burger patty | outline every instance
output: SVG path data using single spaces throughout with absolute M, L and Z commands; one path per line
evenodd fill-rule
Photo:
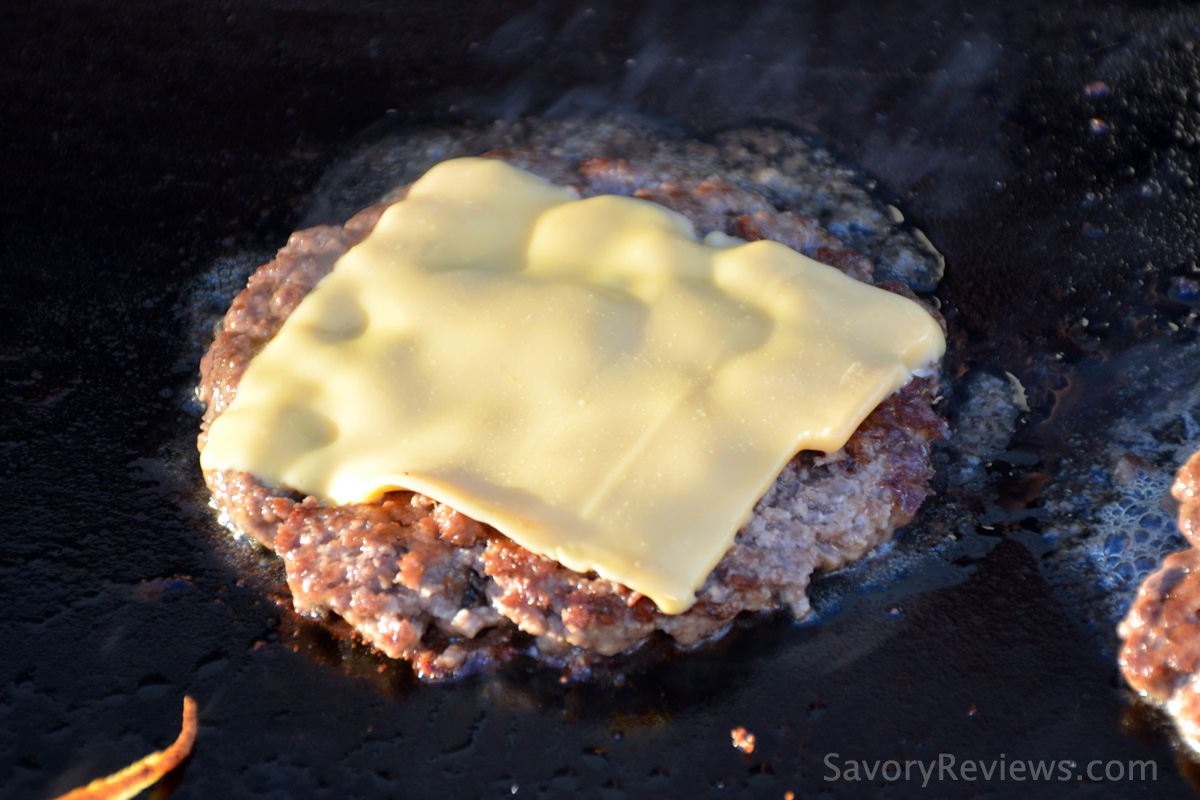
M 928 493 L 930 442 L 945 435 L 945 425 L 931 408 L 938 387 L 935 378 L 916 378 L 877 407 L 840 451 L 830 454 L 801 452 L 788 464 L 699 590 L 695 605 L 678 616 L 661 613 L 650 599 L 593 573 L 580 574 L 524 549 L 494 530 L 422 494 L 398 491 L 366 504 L 331 506 L 263 483 L 245 472 L 208 470 L 204 477 L 227 524 L 281 555 L 296 609 L 312 616 L 331 612 L 345 619 L 361 637 L 390 657 L 412 661 L 417 674 L 430 680 L 464 674 L 528 650 L 549 663 L 564 664 L 631 651 L 659 630 L 685 647 L 718 634 L 741 612 L 789 607 L 798 618 L 810 613 L 805 591 L 813 569 L 833 570 L 861 556 L 911 519 Z M 874 264 L 824 230 L 814 218 L 776 208 L 760 194 L 717 177 L 694 178 L 660 164 L 639 166 L 618 159 L 590 158 L 571 163 L 531 151 L 489 152 L 557 183 L 576 186 L 582 195 L 624 194 L 657 202 L 690 218 L 701 235 L 717 230 L 748 240 L 771 238 L 866 282 L 872 279 Z M 360 211 L 342 227 L 321 226 L 294 233 L 275 259 L 254 273 L 225 316 L 222 328 L 202 362 L 199 398 L 207 404 L 199 442 L 203 450 L 207 428 L 231 403 L 244 369 L 338 258 L 368 234 L 386 205 Z M 883 287 L 912 297 L 907 287 L 892 281 Z
M 1168 556 L 1159 570 L 1149 576 L 1140 587 L 1133 604 L 1119 628 L 1123 644 L 1119 659 L 1122 672 L 1130 685 L 1142 695 L 1165 708 L 1172 716 L 1181 735 L 1193 749 L 1200 750 L 1200 615 L 1200 518 L 1200 453 L 1195 453 L 1180 471 L 1172 487 L 1172 494 L 1179 503 L 1179 528 L 1192 547 Z

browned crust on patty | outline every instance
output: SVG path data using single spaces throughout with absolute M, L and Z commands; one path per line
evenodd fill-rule
M 1180 531 L 1193 547 L 1200 547 L 1200 452 L 1192 455 L 1179 471 L 1172 486 L 1171 493 L 1179 503 L 1178 522 Z
M 663 615 L 650 600 L 595 574 L 582 575 L 522 548 L 490 528 L 420 494 L 394 491 L 375 503 L 334 507 L 265 485 L 244 472 L 206 471 L 214 502 L 230 525 L 281 555 L 296 608 L 303 613 L 333 612 L 344 618 L 365 639 L 388 656 L 411 660 L 419 675 L 432 678 L 461 674 L 502 660 L 512 653 L 517 629 L 532 638 L 540 658 L 562 664 L 583 650 L 604 656 L 629 651 L 659 630 L 685 646 L 720 632 L 738 613 L 789 606 L 800 617 L 808 612 L 805 590 L 812 569 L 835 569 L 869 551 L 910 519 L 929 492 L 928 443 L 945 435 L 945 426 L 930 407 L 937 388 L 933 379 L 917 379 L 883 402 L 864 422 L 844 449 L 833 454 L 800 453 L 785 469 L 699 591 L 696 605 L 681 615 Z M 872 264 L 821 229 L 814 219 L 775 209 L 759 195 L 715 177 L 663 179 L 622 161 L 592 158 L 571 166 L 530 152 L 492 153 L 557 182 L 575 185 L 584 196 L 617 192 L 658 202 L 689 217 L 702 235 L 717 229 L 747 239 L 772 238 L 866 281 Z M 208 425 L 231 403 L 245 367 L 342 253 L 366 236 L 384 208 L 378 205 L 357 214 L 343 227 L 324 226 L 295 233 L 274 260 L 258 270 L 234 302 L 201 366 L 200 399 L 207 403 L 199 443 L 202 450 Z
M 1119 658 L 1122 671 L 1132 687 L 1159 702 L 1166 703 L 1177 690 L 1185 686 L 1200 666 L 1200 582 L 1200 552 L 1193 548 L 1168 555 L 1160 569 L 1148 577 L 1141 586 L 1130 611 L 1118 630 L 1125 642 Z

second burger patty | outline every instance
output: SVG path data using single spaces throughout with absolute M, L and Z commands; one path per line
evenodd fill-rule
M 308 614 L 334 613 L 346 620 L 364 639 L 390 657 L 411 661 L 418 675 L 432 680 L 464 674 L 501 662 L 525 648 L 546 662 L 560 665 L 630 651 L 659 630 L 686 646 L 719 633 L 740 612 L 789 607 L 798 618 L 810 613 L 805 591 L 813 569 L 833 570 L 861 556 L 911 519 L 929 491 L 929 442 L 945 435 L 944 423 L 930 408 L 938 386 L 932 378 L 917 378 L 875 408 L 842 450 L 829 454 L 801 452 L 785 468 L 700 589 L 695 603 L 685 614 L 665 615 L 647 598 L 598 575 L 577 573 L 519 546 L 501 534 L 421 494 L 399 491 L 367 504 L 331 506 L 266 485 L 244 472 L 209 471 L 204 474 L 215 502 L 233 527 L 281 555 L 296 610 Z M 620 193 L 654 201 L 691 219 L 701 236 L 715 230 L 749 240 L 770 238 L 869 283 L 873 264 L 822 229 L 815 219 L 776 209 L 761 195 L 718 178 L 662 180 L 661 164 L 652 172 L 616 159 L 594 158 L 567 164 L 530 151 L 492 153 L 557 183 L 575 185 L 583 196 Z M 340 226 L 320 226 L 293 234 L 274 260 L 257 270 L 230 307 L 221 330 L 201 364 L 200 399 L 208 405 L 199 442 L 202 450 L 208 425 L 230 405 L 244 369 L 338 258 L 368 234 L 386 206 L 373 206 Z M 897 283 L 883 287 L 912 295 Z

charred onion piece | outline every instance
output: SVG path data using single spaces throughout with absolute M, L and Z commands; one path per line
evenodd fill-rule
M 193 697 L 185 696 L 183 702 L 182 728 L 176 740 L 167 748 L 150 754 L 114 774 L 94 780 L 85 786 L 77 788 L 58 797 L 54 800 L 128 800 L 155 783 L 181 763 L 189 755 L 197 733 L 197 708 Z

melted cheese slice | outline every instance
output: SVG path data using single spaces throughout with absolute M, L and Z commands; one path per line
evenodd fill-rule
M 205 469 L 237 469 L 340 505 L 371 500 L 396 487 L 422 492 L 492 526 L 524 547 L 580 572 L 594 571 L 650 597 L 666 613 L 682 612 L 787 461 L 800 449 L 837 451 L 876 404 L 942 355 L 945 342 L 937 322 L 914 302 L 861 283 L 777 243 L 712 236 L 701 242 L 686 218 L 646 201 L 610 195 L 584 199 L 496 159 L 456 159 L 434 167 L 385 212 L 371 235 L 341 258 L 247 368 L 233 403 L 212 425 L 202 459 Z

